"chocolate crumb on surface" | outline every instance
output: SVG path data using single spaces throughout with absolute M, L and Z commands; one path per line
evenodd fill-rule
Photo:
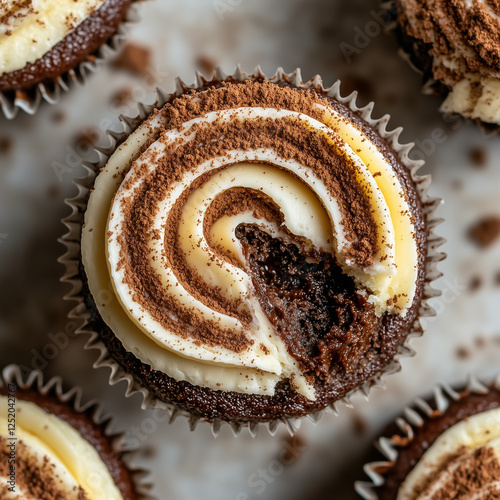
M 14 147 L 14 142 L 12 138 L 10 137 L 0 137 L 0 154 L 5 155 L 6 155 L 12 152 Z
M 485 248 L 490 246 L 497 241 L 500 236 L 500 216 L 492 215 L 481 219 L 472 226 L 469 231 L 469 234 L 472 240 L 479 246 Z
M 482 169 L 487 165 L 488 161 L 488 157 L 485 148 L 480 146 L 476 146 L 469 150 L 469 157 L 473 166 Z
M 151 51 L 148 47 L 129 42 L 123 48 L 112 64 L 114 68 L 126 70 L 135 75 L 140 76 L 146 76 L 151 66 Z

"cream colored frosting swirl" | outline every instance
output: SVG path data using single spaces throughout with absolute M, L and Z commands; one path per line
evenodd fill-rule
M 500 409 L 493 409 L 470 417 L 456 424 L 444 432 L 425 453 L 403 483 L 398 493 L 397 500 L 430 500 L 434 498 L 461 500 L 485 500 L 498 497 L 500 493 Z
M 0 75 L 18 70 L 39 59 L 61 41 L 89 16 L 105 3 L 105 0 L 0 0 Z
M 459 0 L 451 2 L 440 0 L 426 0 L 422 2 L 414 0 L 398 0 L 407 22 L 407 28 L 410 35 L 432 45 L 431 54 L 434 77 L 449 87 L 450 91 L 441 108 L 446 112 L 457 112 L 469 118 L 491 123 L 500 124 L 500 9 L 498 2 L 482 0 Z
M 23 469 L 30 470 L 37 467 L 46 487 L 57 492 L 63 498 L 78 500 L 100 500 L 104 498 L 111 500 L 121 500 L 122 496 L 115 484 L 106 466 L 93 446 L 75 429 L 66 422 L 55 415 L 48 413 L 33 402 L 17 399 L 15 405 L 15 426 L 14 437 L 9 433 L 8 420 L 9 415 L 7 397 L 0 395 L 0 440 L 7 450 L 15 437 L 15 486 L 12 485 L 10 474 L 0 475 L 0 497 L 6 500 L 37 500 L 29 485 L 29 477 L 21 477 Z M 10 472 L 8 461 L 9 455 L 1 454 L 8 462 L 1 466 Z M 24 467 L 20 464 L 29 464 Z
M 267 107 L 237 107 L 207 112 L 188 120 L 178 127 L 170 128 L 166 114 L 152 115 L 117 149 L 97 178 L 89 200 L 82 235 L 82 255 L 90 289 L 103 318 L 127 349 L 144 362 L 176 379 L 215 389 L 272 395 L 279 380 L 289 380 L 294 389 L 310 399 L 315 399 L 315 390 L 263 311 L 246 269 L 241 244 L 235 236 L 236 227 L 242 223 L 255 223 L 273 236 L 292 234 L 316 249 L 334 254 L 342 267 L 355 281 L 379 314 L 405 315 L 415 294 L 418 266 L 418 255 L 414 223 L 404 190 L 392 166 L 361 130 L 324 102 L 315 103 L 313 117 L 296 111 Z M 286 124 L 301 133 L 307 131 L 348 160 L 369 203 L 369 214 L 377 228 L 377 247 L 370 265 L 364 267 L 352 257 L 351 248 L 356 242 L 349 236 L 344 212 L 322 176 L 297 160 L 280 153 L 278 147 L 248 147 L 221 151 L 187 168 L 176 166 L 175 180 L 164 179 L 164 190 L 153 195 L 148 184 L 181 148 L 194 148 L 179 156 L 196 155 L 196 149 L 217 139 L 199 139 L 204 134 L 236 126 L 256 126 L 260 123 Z M 259 217 L 249 210 L 222 216 L 207 230 L 204 221 L 216 197 L 236 187 L 256 191 L 272 200 L 283 215 L 282 226 Z M 137 286 L 131 282 L 128 256 L 131 251 L 145 253 L 150 275 L 154 274 L 160 295 L 182 311 L 188 311 L 192 324 L 171 311 L 163 311 L 166 321 L 137 296 Z M 146 195 L 150 214 L 147 233 L 140 249 L 129 249 L 125 237 L 131 221 L 130 207 Z M 210 298 L 193 290 L 177 269 L 177 258 L 166 251 L 174 243 L 189 270 L 211 293 L 236 306 L 233 313 L 213 306 Z M 196 334 L 196 323 L 210 330 L 210 342 Z M 227 344 L 227 335 L 247 343 L 242 349 Z M 173 237 L 170 219 L 175 216 L 180 221 Z M 111 297 L 100 301 L 104 289 L 111 291 Z M 195 103 L 201 94 L 191 97 Z

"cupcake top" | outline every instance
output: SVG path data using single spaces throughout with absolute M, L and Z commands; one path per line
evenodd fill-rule
M 434 441 L 405 480 L 397 495 L 397 500 L 448 500 L 464 498 L 489 499 L 500 497 L 500 408 L 495 408 L 469 417 L 450 427 Z
M 400 20 L 407 34 L 425 44 L 428 55 L 432 58 L 431 67 L 432 76 L 451 90 L 443 106 L 443 110 L 461 113 L 467 117 L 489 123 L 500 124 L 500 4 L 493 0 L 398 0 L 400 11 Z
M 3 0 L 0 4 L 0 91 L 4 92 L 22 90 L 30 90 L 40 83 L 44 84 L 57 82 L 59 78 L 85 61 L 92 61 L 95 52 L 115 34 L 132 0 L 41 0 L 37 1 L 27 0 Z
M 6 385 L 0 392 L 0 498 L 11 499 L 40 500 L 58 498 L 81 500 L 98 500 L 104 498 L 112 500 L 129 500 L 136 498 L 132 484 L 124 467 L 110 447 L 110 441 L 90 419 L 86 414 L 77 412 L 52 396 L 44 396 L 34 391 L 17 389 L 12 394 L 8 394 Z
M 487 387 L 473 380 L 467 387 L 459 393 L 447 387 L 436 389 L 434 400 L 428 401 L 418 400 L 414 408 L 405 410 L 404 418 L 399 418 L 388 430 L 384 437 L 378 441 L 378 449 L 389 461 L 381 462 L 379 457 L 365 467 L 373 483 L 357 483 L 357 490 L 363 498 L 383 500 L 449 500 L 492 499 L 500 497 L 500 394 L 498 382 Z
M 336 366 L 353 373 L 385 330 L 404 330 L 413 320 L 420 301 L 425 239 L 418 198 L 406 172 L 372 129 L 361 125 L 343 105 L 318 93 L 261 81 L 229 82 L 176 97 L 145 120 L 131 136 L 119 147 L 98 176 L 89 199 L 82 235 L 82 255 L 88 284 L 102 318 L 129 351 L 145 363 L 175 379 L 219 391 L 230 391 L 250 395 L 274 396 L 278 384 L 286 382 L 301 397 L 313 402 L 319 397 L 318 386 L 331 382 Z M 104 287 L 109 293 L 106 301 L 100 299 Z
M 40 1 L 24 0 L 3 0 L 0 7 L 0 75 L 18 70 L 30 63 L 34 63 L 61 41 L 82 22 L 104 4 L 106 0 L 80 0 L 76 2 L 72 0 L 44 0 Z

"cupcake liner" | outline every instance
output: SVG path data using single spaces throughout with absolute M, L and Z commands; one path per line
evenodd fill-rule
M 77 386 L 65 391 L 62 378 L 58 376 L 45 380 L 44 375 L 40 370 L 35 370 L 28 373 L 18 365 L 12 364 L 5 367 L 0 373 L 0 387 L 4 387 L 14 383 L 17 388 L 33 390 L 44 396 L 53 395 L 61 402 L 66 404 L 77 412 L 85 414 L 94 424 L 102 429 L 105 436 L 110 439 L 113 451 L 122 456 L 131 475 L 137 494 L 137 500 L 157 500 L 150 493 L 152 486 L 149 476 L 149 472 L 132 464 L 138 449 L 127 444 L 125 433 L 118 433 L 113 430 L 115 417 L 103 412 L 103 404 L 97 400 L 83 401 L 83 390 Z
M 365 500 L 378 500 L 376 489 L 381 487 L 385 482 L 384 476 L 394 465 L 399 454 L 398 449 L 405 447 L 413 440 L 416 429 L 420 428 L 429 420 L 443 415 L 447 410 L 450 403 L 458 401 L 469 394 L 486 395 L 493 389 L 500 390 L 500 374 L 492 382 L 486 385 L 473 375 L 469 375 L 464 391 L 458 392 L 445 383 L 435 387 L 432 397 L 427 400 L 418 398 L 402 412 L 402 416 L 396 419 L 395 423 L 400 432 L 390 437 L 380 437 L 375 443 L 375 447 L 387 460 L 367 463 L 362 467 L 370 481 L 356 481 L 355 486 L 356 492 Z
M 229 77 L 237 81 L 251 79 L 264 79 L 272 83 L 290 84 L 305 89 L 313 89 L 323 92 L 347 106 L 376 130 L 390 145 L 410 172 L 422 201 L 424 215 L 428 230 L 428 242 L 426 272 L 422 301 L 418 313 L 418 318 L 434 316 L 435 312 L 428 302 L 429 298 L 439 296 L 440 292 L 431 287 L 431 282 L 441 276 L 436 264 L 446 256 L 438 250 L 445 240 L 434 233 L 435 228 L 442 220 L 435 217 L 435 210 L 441 203 L 440 199 L 429 197 L 427 191 L 431 181 L 430 175 L 420 176 L 417 172 L 425 162 L 411 160 L 408 155 L 414 144 L 402 144 L 398 141 L 403 128 L 388 130 L 389 114 L 377 119 L 372 118 L 374 102 L 360 108 L 356 104 L 357 91 L 344 98 L 340 94 L 340 80 L 326 90 L 323 86 L 321 77 L 317 75 L 307 82 L 302 81 L 300 69 L 287 74 L 280 67 L 271 78 L 266 77 L 258 66 L 252 74 L 247 74 L 238 66 L 233 75 L 226 75 L 220 68 L 216 69 L 211 79 L 207 79 L 197 71 L 194 85 L 187 85 L 181 79 L 176 79 L 176 90 L 171 94 L 157 88 L 157 101 L 151 105 L 139 104 L 139 114 L 133 117 L 119 116 L 123 128 L 121 132 L 108 131 L 109 146 L 96 149 L 100 159 L 94 163 L 85 163 L 86 177 L 74 181 L 78 191 L 76 196 L 65 201 L 71 209 L 71 214 L 62 221 L 68 232 L 59 240 L 66 248 L 66 252 L 59 260 L 67 269 L 61 281 L 71 284 L 71 291 L 65 296 L 66 300 L 78 302 L 76 306 L 68 316 L 81 322 L 77 332 L 89 336 L 85 349 L 96 349 L 99 354 L 94 366 L 110 368 L 110 383 L 115 384 L 123 380 L 127 382 L 126 396 L 139 392 L 143 395 L 142 408 L 162 408 L 169 412 L 171 421 L 181 415 L 188 418 L 191 431 L 203 419 L 155 398 L 146 388 L 142 386 L 113 359 L 94 328 L 95 313 L 87 308 L 84 302 L 83 285 L 80 269 L 80 239 L 82 222 L 89 192 L 99 171 L 119 144 L 156 108 L 163 106 L 169 99 L 192 89 L 198 89 Z M 321 410 L 308 414 L 307 418 L 316 422 L 326 410 L 336 412 L 340 402 L 350 407 L 352 395 L 362 393 L 366 398 L 372 387 L 384 385 L 383 376 L 400 370 L 399 358 L 414 355 L 414 351 L 409 345 L 409 339 L 422 334 L 422 328 L 417 318 L 405 342 L 394 358 L 381 373 L 370 379 L 338 401 Z M 255 435 L 261 426 L 266 427 L 272 436 L 283 423 L 291 434 L 299 428 L 302 418 L 284 418 L 268 422 L 227 422 L 221 419 L 209 421 L 214 435 L 218 434 L 223 424 L 228 424 L 236 436 L 244 426 L 249 429 L 251 435 Z
M 0 92 L 0 107 L 5 117 L 10 120 L 15 118 L 20 110 L 30 115 L 34 115 L 38 110 L 43 100 L 52 105 L 59 103 L 63 94 L 69 92 L 74 86 L 85 85 L 90 75 L 95 73 L 119 52 L 127 39 L 131 28 L 139 19 L 137 4 L 135 0 L 130 6 L 125 18 L 119 25 L 117 32 L 103 45 L 94 53 L 88 56 L 89 60 L 83 61 L 76 67 L 64 73 L 48 83 L 40 83 L 29 89 Z

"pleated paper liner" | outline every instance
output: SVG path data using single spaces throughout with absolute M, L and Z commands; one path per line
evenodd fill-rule
M 65 93 L 69 92 L 75 87 L 85 85 L 89 77 L 98 71 L 119 53 L 125 42 L 132 26 L 139 21 L 138 8 L 138 1 L 134 0 L 128 10 L 126 17 L 120 24 L 116 33 L 103 45 L 95 52 L 87 56 L 87 60 L 80 63 L 74 68 L 48 82 L 40 83 L 29 89 L 0 92 L 0 107 L 5 117 L 10 120 L 15 118 L 21 110 L 30 115 L 35 115 L 43 102 L 53 105 L 57 104 Z
M 82 388 L 78 387 L 73 387 L 67 390 L 63 389 L 63 381 L 61 377 L 54 377 L 47 380 L 41 371 L 35 370 L 28 373 L 18 365 L 12 364 L 4 367 L 0 374 L 0 388 L 13 384 L 19 389 L 31 390 L 43 396 L 54 397 L 78 413 L 83 414 L 97 427 L 101 429 L 104 436 L 110 440 L 113 451 L 123 459 L 125 466 L 129 472 L 133 482 L 137 496 L 137 500 L 157 500 L 151 495 L 152 485 L 149 472 L 134 465 L 140 448 L 130 446 L 127 442 L 126 436 L 113 430 L 115 425 L 115 416 L 103 413 L 103 404 L 97 400 L 84 401 Z
M 171 94 L 157 88 L 157 100 L 152 106 L 138 103 L 139 115 L 132 117 L 120 116 L 123 131 L 108 131 L 109 146 L 97 150 L 100 159 L 95 163 L 84 165 L 86 176 L 74 182 L 79 192 L 76 196 L 65 201 L 71 207 L 71 214 L 63 220 L 68 232 L 59 240 L 66 246 L 66 252 L 59 260 L 67 269 L 61 281 L 71 284 L 71 290 L 64 298 L 78 303 L 68 316 L 80 321 L 81 325 L 76 332 L 89 336 L 85 348 L 97 350 L 96 368 L 106 367 L 110 369 L 110 383 L 115 384 L 123 380 L 127 382 L 126 396 L 139 392 L 143 395 L 142 408 L 162 408 L 169 413 L 171 421 L 180 416 L 187 416 L 191 430 L 203 419 L 177 407 L 159 400 L 151 394 L 147 388 L 141 385 L 114 360 L 99 337 L 99 328 L 96 322 L 96 312 L 88 309 L 84 301 L 84 284 L 82 280 L 80 241 L 83 217 L 89 193 L 96 176 L 115 150 L 155 108 L 160 108 L 173 97 L 194 89 L 200 89 L 211 83 L 231 78 L 237 81 L 252 79 L 264 79 L 270 82 L 288 84 L 305 89 L 315 89 L 344 104 L 362 118 L 384 138 L 397 154 L 400 160 L 408 169 L 419 193 L 428 230 L 428 239 L 426 273 L 422 299 L 417 318 L 404 344 L 400 347 L 396 356 L 381 373 L 365 382 L 346 396 L 326 408 L 306 415 L 315 422 L 325 411 L 334 410 L 342 403 L 350 407 L 352 394 L 363 394 L 366 398 L 373 387 L 384 386 L 383 376 L 400 371 L 399 358 L 413 356 L 415 351 L 409 346 L 409 340 L 423 333 L 419 318 L 434 316 L 435 312 L 427 300 L 441 294 L 430 285 L 441 276 L 436 264 L 446 256 L 438 250 L 445 240 L 435 234 L 435 228 L 442 220 L 435 217 L 435 211 L 442 201 L 428 196 L 428 188 L 431 182 L 430 175 L 420 176 L 417 172 L 425 162 L 411 160 L 408 155 L 414 144 L 402 144 L 398 141 L 403 128 L 388 130 L 389 114 L 377 119 L 372 118 L 373 102 L 360 109 L 356 104 L 357 91 L 346 97 L 340 95 L 340 80 L 326 90 L 319 75 L 304 83 L 299 69 L 288 74 L 279 68 L 273 77 L 267 78 L 258 67 L 253 74 L 246 74 L 239 66 L 233 75 L 225 75 L 221 69 L 216 69 L 212 78 L 208 80 L 197 72 L 195 84 L 188 85 L 178 79 L 175 92 Z M 213 431 L 216 435 L 224 423 L 228 424 L 236 435 L 245 426 L 254 436 L 260 427 L 265 426 L 271 434 L 275 433 L 279 425 L 284 424 L 292 435 L 298 429 L 302 418 L 284 418 L 268 422 L 239 422 L 216 419 L 209 421 Z
M 500 376 L 497 376 L 493 382 L 487 384 L 470 375 L 467 381 L 466 386 L 462 391 L 458 392 L 445 383 L 434 388 L 432 397 L 427 400 L 418 398 L 410 405 L 405 408 L 401 417 L 397 418 L 394 424 L 398 431 L 390 437 L 383 436 L 378 439 L 375 444 L 376 449 L 381 453 L 386 460 L 371 462 L 364 465 L 363 470 L 368 477 L 369 481 L 356 481 L 355 486 L 356 492 L 365 500 L 379 500 L 378 491 L 385 483 L 385 477 L 395 465 L 399 455 L 399 450 L 406 447 L 414 439 L 415 431 L 434 419 L 438 418 L 446 413 L 451 403 L 459 401 L 466 398 L 470 395 L 486 395 L 492 390 L 500 391 Z

